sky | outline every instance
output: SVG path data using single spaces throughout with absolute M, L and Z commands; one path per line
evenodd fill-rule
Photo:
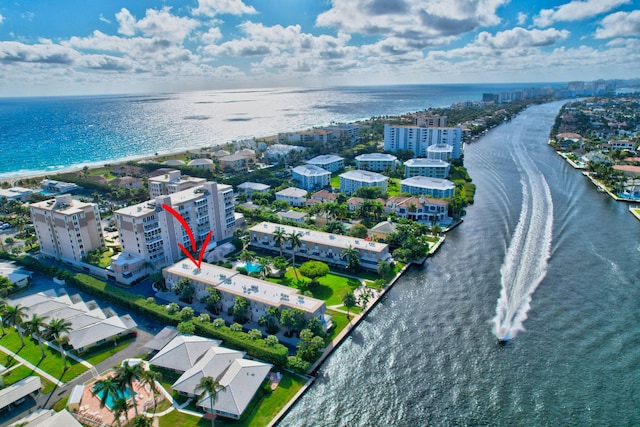
M 146 0 L 0 0 L 0 96 L 22 96 L 165 92 L 237 88 L 350 86 L 355 85 L 588 81 L 598 79 L 640 78 L 640 0 L 575 0 L 566 2 L 546 0 Z

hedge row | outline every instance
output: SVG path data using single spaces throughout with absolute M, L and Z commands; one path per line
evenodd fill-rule
M 121 288 L 109 285 L 103 281 L 83 273 L 73 273 L 40 262 L 36 259 L 28 256 L 14 257 L 9 255 L 8 259 L 12 259 L 28 268 L 50 276 L 64 279 L 66 283 L 97 297 L 134 311 L 168 325 L 176 326 L 181 320 L 178 313 L 170 314 L 165 307 Z M 288 349 L 283 345 L 279 344 L 272 346 L 267 345 L 263 339 L 251 340 L 246 332 L 235 332 L 226 326 L 215 328 L 211 322 L 201 322 L 194 318 L 192 322 L 196 325 L 196 333 L 200 335 L 223 340 L 226 346 L 246 351 L 249 355 L 280 366 L 287 366 Z

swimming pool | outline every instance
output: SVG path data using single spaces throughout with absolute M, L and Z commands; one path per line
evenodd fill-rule
M 244 268 L 250 273 L 257 273 L 261 271 L 262 267 L 249 261 L 250 262 L 244 263 L 239 263 L 238 262 L 237 267 Z
M 126 387 L 125 390 L 119 390 L 116 398 L 111 394 L 108 395 L 105 403 L 108 408 L 112 410 L 113 404 L 115 399 L 124 398 L 127 400 L 131 399 L 131 391 L 129 387 Z M 101 390 L 94 395 L 102 400 L 105 390 Z M 94 385 L 93 390 L 95 391 L 96 387 Z

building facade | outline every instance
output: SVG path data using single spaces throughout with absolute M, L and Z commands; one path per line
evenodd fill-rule
M 294 187 L 289 187 L 287 188 L 275 193 L 276 200 L 281 200 L 287 202 L 290 206 L 300 207 L 304 205 L 306 201 L 306 196 L 308 193 L 306 190 Z
M 314 191 L 329 186 L 331 177 L 331 172 L 315 165 L 301 165 L 292 169 L 292 180 L 297 186 L 308 191 Z
M 452 158 L 456 159 L 460 158 L 462 151 L 462 139 L 463 133 L 461 127 L 430 127 L 408 126 L 392 126 L 385 123 L 384 132 L 384 151 L 396 152 L 400 150 L 409 150 L 413 152 L 415 157 L 428 157 L 427 150 L 429 146 L 437 144 L 448 144 L 453 147 L 452 154 Z
M 450 165 L 448 162 L 441 160 L 434 160 L 426 158 L 415 158 L 407 160 L 404 164 L 405 174 L 405 178 L 408 178 L 416 176 L 421 176 L 439 178 L 448 178 L 450 170 Z
M 435 160 L 441 160 L 446 161 L 452 158 L 453 148 L 450 144 L 435 144 L 431 145 L 427 148 L 427 158 Z
M 353 248 L 358 251 L 362 267 L 371 270 L 377 270 L 378 261 L 388 261 L 392 260 L 387 244 L 372 242 L 343 235 L 339 235 L 272 223 L 262 222 L 250 228 L 250 245 L 256 248 L 279 252 L 281 248 L 276 245 L 275 236 L 276 231 L 280 230 L 289 236 L 293 233 L 299 234 L 300 246 L 294 249 L 287 240 L 282 247 L 283 253 L 290 254 L 295 250 L 298 257 L 316 260 L 342 267 L 347 267 L 347 261 L 342 256 L 343 251 L 348 248 Z
M 448 180 L 444 179 L 419 176 L 416 176 L 411 178 L 407 178 L 401 181 L 401 187 L 400 191 L 403 193 L 408 193 L 418 195 L 422 195 L 440 198 L 448 198 L 454 196 L 455 187 L 454 183 Z
M 445 200 L 421 197 L 415 197 L 398 196 L 389 198 L 385 204 L 385 213 L 395 213 L 398 218 L 405 218 L 420 222 L 433 223 L 434 218 L 437 223 L 448 224 L 452 221 L 448 214 L 449 201 Z
M 376 172 L 381 172 L 388 169 L 394 169 L 398 162 L 397 157 L 390 154 L 380 153 L 372 153 L 368 154 L 363 154 L 356 157 L 356 168 L 359 170 L 364 170 Z
M 340 180 L 340 191 L 345 194 L 350 195 L 354 193 L 358 189 L 364 187 L 380 187 L 385 193 L 387 190 L 388 177 L 374 172 L 359 170 L 355 170 L 353 171 L 349 171 L 344 173 L 339 176 Z
M 172 194 L 192 188 L 202 184 L 207 181 L 203 178 L 190 177 L 185 175 L 183 176 L 179 170 L 170 170 L 165 174 L 148 178 L 148 187 L 151 198 Z
M 337 172 L 340 170 L 344 169 L 344 158 L 334 155 L 328 154 L 330 155 L 320 155 L 313 158 L 304 162 L 308 165 L 313 165 L 319 167 L 332 173 Z
M 209 244 L 211 250 L 217 243 L 231 238 L 235 227 L 235 210 L 232 186 L 208 182 L 203 185 L 118 210 L 114 214 L 123 252 L 111 264 L 118 281 L 127 281 L 134 277 L 146 274 L 146 268 L 158 269 L 185 257 L 178 244 L 190 249 L 192 245 L 189 233 L 182 225 L 163 205 L 167 205 L 181 215 L 191 231 L 197 247 L 201 246 L 211 230 L 212 234 Z
M 69 194 L 63 194 L 53 199 L 31 204 L 30 208 L 31 216 L 41 250 L 44 255 L 71 263 L 79 263 L 93 250 L 105 246 L 101 227 L 99 210 L 96 204 L 81 202 L 72 198 Z

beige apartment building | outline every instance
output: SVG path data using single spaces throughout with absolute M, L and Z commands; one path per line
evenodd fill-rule
M 274 234 L 277 230 L 283 230 L 288 237 L 294 232 L 300 234 L 300 246 L 295 248 L 297 256 L 325 262 L 329 264 L 346 267 L 348 261 L 342 258 L 342 252 L 349 247 L 358 250 L 362 267 L 371 270 L 376 270 L 378 262 L 382 260 L 392 261 L 388 245 L 383 243 L 371 242 L 366 240 L 343 235 L 339 235 L 290 226 L 266 222 L 262 222 L 250 228 L 250 245 L 257 248 L 275 251 L 281 250 L 275 243 Z M 285 254 L 292 254 L 292 245 L 286 240 L 282 247 Z
M 192 188 L 202 184 L 206 182 L 207 179 L 180 175 L 182 174 L 179 170 L 170 170 L 165 174 L 154 177 L 150 177 L 148 180 L 149 193 L 151 198 L 172 194 Z
M 73 263 L 80 263 L 90 251 L 103 246 L 104 242 L 100 222 L 100 215 L 96 204 L 83 202 L 73 199 L 68 193 L 49 200 L 30 204 L 31 216 L 42 254 L 60 260 Z

